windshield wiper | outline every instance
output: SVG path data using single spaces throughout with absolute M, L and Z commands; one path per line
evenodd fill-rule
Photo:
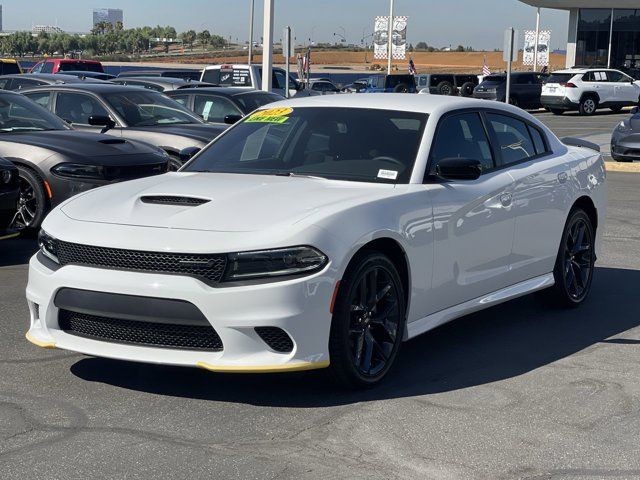
M 278 172 L 274 173 L 275 176 L 294 177 L 303 178 L 320 179 L 324 179 L 324 177 L 315 176 L 306 174 L 302 174 L 293 172 Z

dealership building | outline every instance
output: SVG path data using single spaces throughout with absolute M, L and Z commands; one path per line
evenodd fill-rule
M 519 0 L 535 7 L 569 11 L 569 21 L 566 66 L 608 66 L 612 68 L 640 68 L 640 0 Z

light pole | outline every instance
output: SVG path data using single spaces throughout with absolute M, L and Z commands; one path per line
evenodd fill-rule
M 540 30 L 540 11 L 542 10 L 538 6 L 537 11 L 536 28 L 535 35 L 534 48 L 535 48 L 534 52 L 534 56 L 533 71 L 537 71 L 538 59 L 538 50 Z
M 250 15 L 249 39 L 248 56 L 248 62 L 250 66 L 253 58 L 253 38 L 254 16 L 254 6 L 255 0 L 251 0 Z
M 388 27 L 388 57 L 387 74 L 391 74 L 392 55 L 393 47 L 393 34 L 394 12 L 394 0 L 390 0 L 390 9 Z
M 262 90 L 267 91 L 271 91 L 272 85 L 272 75 L 273 47 L 274 9 L 274 0 L 264 0 L 264 13 L 263 36 L 263 48 L 262 71 Z

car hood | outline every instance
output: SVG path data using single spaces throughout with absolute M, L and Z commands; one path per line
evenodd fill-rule
M 284 177 L 256 175 L 207 173 L 170 173 L 163 175 L 107 186 L 79 195 L 63 205 L 61 209 L 66 216 L 79 221 L 162 228 L 224 232 L 251 232 L 293 225 L 332 206 L 343 208 L 376 198 L 393 195 L 394 185 L 336 181 L 302 177 Z M 199 205 L 172 205 L 148 203 L 150 197 L 187 197 L 207 201 Z
M 78 158 L 83 159 L 99 157 L 117 157 L 127 155 L 155 154 L 159 152 L 158 148 L 139 142 L 121 139 L 97 133 L 66 130 L 57 130 L 55 131 L 45 131 L 41 132 L 4 134 L 0 137 L 0 141 L 8 141 L 14 144 L 19 144 L 43 148 L 55 153 L 61 154 L 69 158 Z
M 191 139 L 200 141 L 204 143 L 208 143 L 226 130 L 230 126 L 219 124 L 215 125 L 211 124 L 187 124 L 183 125 L 163 125 L 144 127 L 132 127 L 131 130 L 146 131 L 160 134 L 171 135 L 175 135 Z

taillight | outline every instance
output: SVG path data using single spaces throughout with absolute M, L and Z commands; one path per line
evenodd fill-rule
M 560 85 L 565 87 L 568 88 L 577 88 L 577 87 L 574 83 L 570 82 L 564 82 L 566 83 L 561 83 Z

